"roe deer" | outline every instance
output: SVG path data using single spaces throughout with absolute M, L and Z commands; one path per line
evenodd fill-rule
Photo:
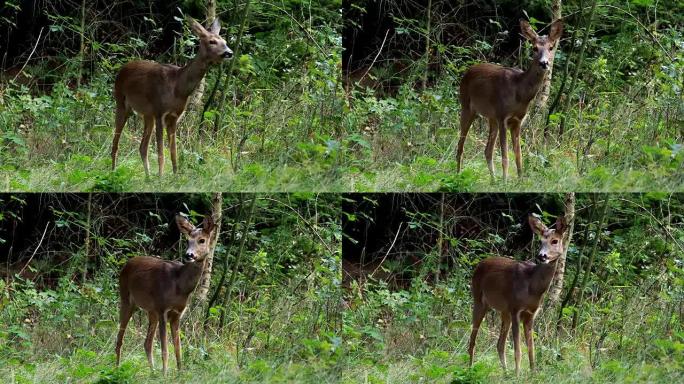
M 543 296 L 548 289 L 555 274 L 556 262 L 563 254 L 564 250 L 562 238 L 567 225 L 564 216 L 558 217 L 555 229 L 548 229 L 537 217 L 529 216 L 528 220 L 533 232 L 541 236 L 541 248 L 537 256 L 537 264 L 528 261 L 520 262 L 505 257 L 491 257 L 480 262 L 475 269 L 471 285 L 473 300 L 473 308 L 472 329 L 469 342 L 470 365 L 473 363 L 475 342 L 481 322 L 491 307 L 500 313 L 502 322 L 497 347 L 500 361 L 504 370 L 506 370 L 505 346 L 509 330 L 512 325 L 516 372 L 518 375 L 521 356 L 519 326 L 522 319 L 528 351 L 528 356 L 531 370 L 534 370 L 534 346 L 532 333 L 535 316 L 542 302 Z
M 148 148 L 153 126 L 156 127 L 156 136 L 158 157 L 159 177 L 163 174 L 164 163 L 163 144 L 163 127 L 166 126 L 168 142 L 173 171 L 177 173 L 176 142 L 176 124 L 184 112 L 188 98 L 202 80 L 210 65 L 232 57 L 233 52 L 228 48 L 224 39 L 219 36 L 220 28 L 219 20 L 215 19 L 208 31 L 193 19 L 189 19 L 190 25 L 194 34 L 199 37 L 199 50 L 195 58 L 183 67 L 142 60 L 129 62 L 121 68 L 115 80 L 114 93 L 116 104 L 116 122 L 111 154 L 112 160 L 112 170 L 115 169 L 119 142 L 122 131 L 131 112 L 141 115 L 144 121 L 144 131 L 139 149 L 147 178 L 149 175 Z
M 176 222 L 180 232 L 184 234 L 189 242 L 182 262 L 169 261 L 154 257 L 142 256 L 132 258 L 124 266 L 119 277 L 120 303 L 120 325 L 116 343 L 116 360 L 119 365 L 124 334 L 128 323 L 135 310 L 139 307 L 147 311 L 149 323 L 144 346 L 150 368 L 154 369 L 152 350 L 155 330 L 159 325 L 159 337 L 161 344 L 163 371 L 166 375 L 168 358 L 166 329 L 167 321 L 170 322 L 177 366 L 181 370 L 181 357 L 179 329 L 179 321 L 187 305 L 189 296 L 196 287 L 205 267 L 205 259 L 209 252 L 210 239 L 215 227 L 212 217 L 207 215 L 200 227 L 194 227 L 184 216 L 176 215 Z
M 527 21 L 521 20 L 520 24 L 522 33 L 533 45 L 533 58 L 526 72 L 516 68 L 508 68 L 489 63 L 476 64 L 468 69 L 461 80 L 459 95 L 461 108 L 460 123 L 460 136 L 457 149 L 457 172 L 461 171 L 463 148 L 470 126 L 478 113 L 489 120 L 489 133 L 485 151 L 485 156 L 491 177 L 494 180 L 493 153 L 497 135 L 500 143 L 504 183 L 508 173 L 508 151 L 506 134 L 506 128 L 510 128 L 518 177 L 522 177 L 522 162 L 520 146 L 520 131 L 530 103 L 540 88 L 545 75 L 553 48 L 561 36 L 563 27 L 562 22 L 559 18 L 551 24 L 549 36 L 536 34 Z

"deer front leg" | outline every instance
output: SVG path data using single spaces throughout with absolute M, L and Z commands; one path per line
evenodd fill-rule
M 148 151 L 149 143 L 151 136 L 152 130 L 154 123 L 154 118 L 147 116 L 143 116 L 144 122 L 144 130 L 143 135 L 139 149 L 140 154 L 142 159 L 145 172 L 147 178 L 149 178 L 149 172 Z
M 505 183 L 507 179 L 508 169 L 508 153 L 507 134 L 506 129 L 507 119 L 503 119 L 498 122 L 499 126 L 499 139 L 500 145 L 503 174 L 502 175 L 504 183 Z
M 532 331 L 533 331 L 534 314 L 532 314 L 525 312 L 522 316 L 524 330 L 526 343 L 528 351 L 528 357 L 531 371 L 534 371 L 535 367 L 534 356 L 534 344 Z
M 169 144 L 170 154 L 172 165 L 174 175 L 177 172 L 176 139 L 176 126 L 178 118 L 174 115 L 169 115 L 167 118 L 167 133 Z
M 489 121 L 489 133 L 487 143 L 485 149 L 485 156 L 492 181 L 494 181 L 494 172 L 493 157 L 494 147 L 496 143 L 497 136 L 499 132 L 498 129 L 498 124 L 496 119 L 490 118 Z
M 520 344 L 520 312 L 515 312 L 512 316 L 512 328 L 514 347 L 515 365 L 516 371 L 516 375 L 519 375 L 521 355 Z
M 501 321 L 502 319 L 500 334 L 499 339 L 497 345 L 497 349 L 502 367 L 504 371 L 507 370 L 506 357 L 505 351 L 507 339 L 511 325 L 511 314 L 507 312 L 501 312 Z
M 520 179 L 522 176 L 522 165 L 521 150 L 520 141 L 521 125 L 521 121 L 517 119 L 510 119 L 510 128 L 515 159 L 517 174 Z
M 146 340 L 145 341 L 144 346 L 147 357 L 151 370 L 154 370 L 154 365 L 152 349 L 154 336 L 157 326 L 159 320 L 159 316 L 154 312 L 149 312 L 148 315 L 149 322 Z
M 167 343 L 167 313 L 163 313 L 159 320 L 159 335 L 161 346 L 162 359 L 163 369 L 163 374 L 166 375 L 167 371 L 168 354 Z
M 156 125 L 156 137 L 158 157 L 158 167 L 159 177 L 162 177 L 163 173 L 164 163 L 163 136 L 163 127 L 164 129 L 163 122 L 164 124 L 163 118 L 157 117 L 155 127 Z
M 175 312 L 169 315 L 170 319 L 171 332 L 174 345 L 175 359 L 176 357 L 177 367 L 180 372 L 181 368 L 181 348 L 179 332 L 179 323 L 180 315 Z

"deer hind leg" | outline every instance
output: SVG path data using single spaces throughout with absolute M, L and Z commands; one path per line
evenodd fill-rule
M 503 369 L 505 370 L 507 369 L 505 349 L 506 347 L 506 343 L 511 325 L 511 317 L 510 313 L 506 312 L 501 312 L 501 320 L 502 320 L 500 333 L 499 338 L 497 345 L 497 349 L 500 361 Z
M 164 125 L 164 120 L 163 116 L 161 117 L 157 117 L 155 127 L 156 138 L 158 158 L 158 169 L 159 177 L 163 176 L 164 162 L 163 135 Z
M 121 350 L 123 342 L 124 334 L 131 317 L 136 310 L 135 304 L 131 303 L 130 301 L 126 302 L 126 298 L 122 297 L 120 307 L 120 322 L 119 331 L 117 337 L 115 349 L 116 353 L 116 362 L 117 368 L 120 364 L 120 360 Z
M 492 180 L 494 180 L 494 173 L 493 156 L 494 148 L 499 131 L 498 130 L 498 124 L 497 119 L 489 118 L 489 131 L 487 143 L 485 149 L 485 156 L 490 174 Z
M 153 351 L 152 350 L 153 345 L 154 337 L 159 319 L 158 313 L 152 312 L 148 312 L 148 316 L 149 322 L 147 334 L 144 345 L 145 350 L 149 365 L 152 370 L 154 369 Z
M 149 172 L 148 149 L 151 135 L 154 122 L 154 118 L 150 116 L 143 116 L 144 122 L 144 128 L 143 135 L 139 149 L 140 153 L 142 159 L 146 177 L 149 177 Z
M 168 360 L 167 337 L 167 314 L 165 311 L 159 319 L 159 335 L 161 346 L 162 362 L 163 370 L 163 374 L 166 375 L 167 371 Z
M 512 329 L 514 348 L 516 375 L 519 375 L 520 365 L 521 354 L 520 347 L 520 312 L 516 312 L 512 314 Z
M 169 318 L 170 322 L 172 339 L 173 339 L 174 349 L 177 366 L 178 370 L 181 370 L 181 348 L 179 330 L 179 324 L 180 314 L 174 312 L 169 314 Z
M 480 300 L 475 299 L 473 306 L 472 328 L 469 343 L 468 353 L 470 358 L 469 361 L 471 367 L 474 359 L 474 353 L 476 338 L 482 321 L 488 309 L 488 307 Z
M 528 351 L 528 357 L 530 366 L 530 370 L 535 370 L 534 353 L 534 344 L 532 332 L 533 328 L 534 314 L 526 312 L 521 314 L 524 330 L 525 335 L 525 339 Z
M 522 176 L 522 166 L 521 149 L 520 142 L 521 126 L 522 122 L 517 119 L 510 119 L 509 122 L 510 130 L 511 134 L 517 172 L 518 177 L 521 178 Z
M 177 172 L 177 168 L 176 145 L 176 125 L 179 118 L 174 115 L 168 115 L 166 121 L 167 129 L 167 133 L 169 144 L 170 154 L 172 165 L 174 175 Z
M 503 171 L 502 173 L 503 181 L 506 182 L 508 173 L 508 153 L 507 134 L 506 129 L 507 119 L 505 119 L 498 121 L 499 127 L 499 139 L 501 154 L 502 167 Z
M 465 141 L 471 125 L 473 121 L 476 116 L 475 112 L 466 106 L 463 106 L 461 111 L 460 120 L 460 135 L 458 144 L 457 149 L 457 172 L 460 173 L 461 169 L 462 160 L 464 145 Z
M 117 102 L 115 114 L 115 128 L 113 140 L 111 153 L 112 163 L 112 170 L 115 169 L 120 138 L 124 127 L 128 118 L 131 114 L 131 110 L 126 108 L 124 102 Z

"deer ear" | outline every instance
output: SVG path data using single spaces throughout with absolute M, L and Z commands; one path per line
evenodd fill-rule
M 196 36 L 200 37 L 207 34 L 208 33 L 204 27 L 198 22 L 195 19 L 190 17 L 188 20 L 191 29 Z
M 562 34 L 563 30 L 563 24 L 562 19 L 558 19 L 552 23 L 549 35 L 549 39 L 554 42 L 559 40 Z
M 215 223 L 213 218 L 212 215 L 206 215 L 204 219 L 202 225 L 202 230 L 206 233 L 210 233 L 214 230 L 215 226 Z
M 185 217 L 179 214 L 177 214 L 175 219 L 177 225 L 180 232 L 186 235 L 189 235 L 195 228 L 195 226 Z
M 209 28 L 209 31 L 214 34 L 218 34 L 217 35 L 220 33 L 221 27 L 220 22 L 218 18 L 216 18 L 212 23 Z
M 567 228 L 567 220 L 563 214 L 562 216 L 558 216 L 555 227 L 555 232 L 561 234 L 563 234 Z
M 525 38 L 531 41 L 533 41 L 538 37 L 537 33 L 533 30 L 529 23 L 525 20 L 520 20 L 521 33 L 522 33 Z
M 534 233 L 541 236 L 547 229 L 547 227 L 542 223 L 540 219 L 532 215 L 528 215 L 528 222 L 530 226 L 530 227 Z

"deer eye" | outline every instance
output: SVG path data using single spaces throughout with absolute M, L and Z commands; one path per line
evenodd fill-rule
M 207 241 L 206 240 L 202 238 L 202 239 L 199 240 L 199 244 L 203 244 Z
M 210 40 L 209 43 L 211 45 L 216 45 L 217 43 L 217 41 L 215 40 Z
M 558 242 L 559 241 L 555 239 L 550 242 L 554 245 L 556 245 Z

